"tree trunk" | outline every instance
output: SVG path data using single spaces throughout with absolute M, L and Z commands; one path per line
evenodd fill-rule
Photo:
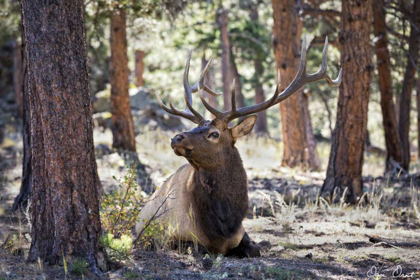
M 144 74 L 144 62 L 145 52 L 140 50 L 136 50 L 135 53 L 135 69 L 136 81 L 136 85 L 139 86 L 144 87 L 143 72 Z
M 319 170 L 321 165 L 319 157 L 317 150 L 317 143 L 314 136 L 313 131 L 309 109 L 309 93 L 304 93 L 302 97 L 302 108 L 304 116 L 305 130 L 309 156 L 308 155 L 309 165 L 310 167 L 311 165 L 313 170 Z
M 407 57 L 407 65 L 405 71 L 401 95 L 399 114 L 398 132 L 399 134 L 402 150 L 402 167 L 409 172 L 410 156 L 410 147 L 409 136 L 410 120 L 411 102 L 413 87 L 414 87 L 416 68 L 416 64 L 419 59 L 420 39 L 420 0 L 415 0 L 414 3 L 411 16 L 411 28 L 409 42 L 409 49 Z
M 265 95 L 261 81 L 262 76 L 264 72 L 264 69 L 261 60 L 256 59 L 254 60 L 255 78 L 255 86 L 254 84 L 255 90 L 255 104 L 257 104 L 261 103 L 265 101 Z M 257 120 L 255 124 L 255 128 L 254 129 L 257 134 L 257 135 L 261 136 L 268 135 L 267 123 L 266 110 L 257 113 Z
M 22 86 L 23 80 L 22 76 L 23 72 L 22 67 L 22 45 L 19 41 L 15 39 L 13 42 L 13 48 L 14 46 L 13 55 L 13 82 L 14 86 L 15 100 L 17 108 L 17 114 L 19 118 L 22 118 L 24 113 L 23 112 L 23 105 Z
M 274 39 L 273 41 L 277 68 L 280 72 L 281 76 L 281 85 L 280 90 L 284 90 L 292 81 L 296 74 L 299 66 L 300 48 L 300 40 L 303 23 L 298 14 L 297 5 L 296 0 L 272 0 L 274 21 L 273 29 Z M 319 167 L 311 165 L 314 161 L 310 156 L 306 135 L 304 113 L 302 109 L 303 95 L 303 90 L 301 89 L 280 104 L 284 150 L 282 165 L 293 167 L 300 166 L 312 169 L 316 169 Z
M 343 195 L 346 189 L 345 200 L 353 204 L 363 195 L 362 168 L 366 139 L 369 93 L 372 70 L 370 50 L 370 33 L 372 10 L 371 1 L 342 0 L 342 28 L 340 42 L 342 42 L 341 63 L 343 70 L 343 81 L 340 87 L 338 100 L 336 124 L 332 139 L 332 143 L 326 179 L 321 190 L 323 196 L 329 198 L 336 203 Z
M 22 80 L 21 84 L 22 102 L 22 128 L 23 148 L 22 171 L 22 175 L 20 191 L 15 199 L 12 207 L 12 211 L 16 211 L 20 207 L 26 208 L 31 192 L 32 177 L 31 162 L 31 120 L 30 107 L 29 90 L 28 86 L 31 85 L 32 87 L 31 91 L 34 92 L 34 83 L 29 84 L 28 79 L 27 59 L 26 55 L 27 51 L 26 44 L 24 46 L 22 61 L 23 59 L 22 68 Z M 24 42 L 25 35 L 22 27 L 22 42 Z
M 228 22 L 228 11 L 222 8 L 219 11 L 219 15 L 218 19 L 221 36 L 221 47 L 222 53 L 221 57 L 222 67 L 223 92 L 223 97 L 224 101 L 223 110 L 227 111 L 231 109 L 231 81 L 232 79 L 230 71 L 231 69 L 230 62 L 231 64 L 230 51 L 230 46 L 227 26 Z
M 136 147 L 133 120 L 130 107 L 129 88 L 129 84 L 128 77 L 129 73 L 128 68 L 127 47 L 126 30 L 126 15 L 124 10 L 120 9 L 117 9 L 112 12 L 111 19 L 111 44 L 110 42 L 111 50 L 110 77 L 111 91 L 111 106 L 112 120 L 113 146 L 115 149 L 134 152 L 136 151 Z
M 259 57 L 254 59 L 254 78 L 255 82 L 254 86 L 255 90 L 255 96 L 254 100 L 256 104 L 260 103 L 265 101 L 265 95 L 262 84 L 261 79 L 264 73 L 264 68 L 261 60 Z M 254 127 L 254 131 L 260 136 L 268 135 L 267 123 L 266 110 L 257 113 L 257 120 Z M 259 23 L 259 15 L 257 10 L 259 6 L 255 5 L 249 5 L 249 11 L 250 19 L 257 24 Z M 257 53 L 253 55 L 258 56 Z
M 93 140 L 92 110 L 90 101 L 85 28 L 84 23 L 84 5 L 82 0 L 50 2 L 41 0 L 22 1 L 22 17 L 24 29 L 27 60 L 30 108 L 31 116 L 32 183 L 31 206 L 32 238 L 28 261 L 46 261 L 51 265 L 61 263 L 66 256 L 85 258 L 94 270 L 98 266 L 105 268 L 103 250 L 100 246 L 101 227 L 99 211 L 99 193 L 100 183 L 97 172 Z
M 416 97 L 417 103 L 417 125 L 418 139 L 417 137 L 418 143 L 417 141 L 418 162 L 420 162 L 420 77 L 417 77 L 417 88 Z
M 218 107 L 217 97 L 207 93 L 205 90 L 201 90 L 204 97 L 208 97 L 208 101 L 209 103 L 212 107 L 217 109 Z M 209 88 L 213 88 L 214 83 L 213 78 L 212 71 L 210 68 L 204 78 L 204 82 Z M 202 70 L 203 72 L 206 65 L 207 65 L 208 61 L 205 56 L 205 52 L 204 54 L 203 52 L 201 64 L 202 62 Z M 214 115 L 212 114 L 207 110 L 205 110 L 204 114 L 208 120 L 209 119 L 214 118 Z
M 378 72 L 378 80 L 381 96 L 381 105 L 386 147 L 387 152 L 385 172 L 392 171 L 394 166 L 391 162 L 392 159 L 400 164 L 402 163 L 401 144 L 398 135 L 397 121 L 396 117 L 395 108 L 393 101 L 393 97 L 391 71 L 390 55 L 388 49 L 386 19 L 385 4 L 384 0 L 373 2 L 372 3 L 374 23 L 374 33 L 377 40 L 375 44 L 375 48 Z

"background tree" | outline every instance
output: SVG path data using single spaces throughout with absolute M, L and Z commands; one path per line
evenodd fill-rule
M 388 49 L 387 31 L 386 20 L 385 1 L 383 0 L 372 2 L 374 23 L 374 33 L 376 38 L 375 43 L 375 49 L 378 74 L 378 81 L 381 97 L 381 106 L 385 139 L 386 149 L 387 153 L 385 165 L 385 171 L 392 171 L 394 167 L 391 159 L 398 163 L 402 164 L 401 144 L 397 132 L 398 130 L 394 103 L 393 100 L 393 91 L 391 73 L 391 66 L 390 55 Z
M 410 24 L 410 36 L 408 41 L 409 47 L 407 54 L 407 62 L 405 70 L 400 101 L 398 131 L 402 149 L 402 166 L 405 170 L 409 170 L 410 161 L 411 157 L 410 152 L 410 143 L 409 138 L 411 105 L 412 93 L 415 81 L 415 77 L 417 66 L 416 64 L 419 59 L 420 41 L 420 0 L 414 0 L 413 5 L 408 8 L 402 7 L 409 20 Z
M 98 204 L 100 183 L 97 172 L 93 145 L 92 116 L 90 101 L 86 45 L 83 8 L 83 1 L 61 1 L 54 4 L 39 0 L 39 1 L 22 1 L 22 18 L 24 29 L 28 70 L 29 100 L 31 116 L 32 182 L 32 211 L 31 215 L 32 229 L 31 234 L 32 240 L 28 259 L 32 261 L 43 260 L 55 265 L 68 255 L 87 259 L 91 267 L 95 268 L 104 261 L 102 250 L 99 244 L 101 229 Z
M 363 192 L 362 171 L 366 138 L 367 116 L 372 69 L 370 49 L 370 25 L 372 13 L 371 1 L 342 0 L 342 28 L 340 42 L 342 42 L 341 63 L 343 70 L 343 81 L 340 87 L 338 100 L 337 119 L 332 139 L 332 143 L 326 177 L 321 191 L 323 195 L 331 198 L 335 201 L 340 199 L 346 189 L 346 201 L 354 203 L 361 197 Z
M 111 53 L 110 74 L 111 94 L 112 131 L 113 135 L 113 148 L 126 151 L 136 152 L 136 146 L 133 120 L 131 112 L 129 93 L 129 84 L 128 75 L 129 77 L 127 50 L 126 19 L 126 13 L 124 9 L 117 6 L 112 10 L 110 19 L 111 37 L 110 36 L 111 41 L 110 45 Z
M 226 111 L 230 110 L 231 106 L 230 104 L 231 84 L 232 79 L 231 76 L 231 68 L 230 45 L 228 33 L 228 11 L 221 6 L 218 12 L 218 22 L 220 30 L 221 54 L 222 73 L 223 87 L 223 98 L 224 102 L 223 106 L 223 110 Z
M 290 84 L 297 72 L 299 63 L 300 43 L 300 39 L 302 31 L 302 21 L 299 17 L 297 3 L 295 0 L 272 0 L 274 22 L 273 29 L 273 40 L 276 63 L 276 67 L 280 71 L 281 77 L 281 85 L 280 89 L 283 90 Z M 316 154 L 316 150 L 309 152 L 313 147 L 308 146 L 304 112 L 302 105 L 303 104 L 303 91 L 302 89 L 280 104 L 280 109 L 282 125 L 282 133 L 284 145 L 284 150 L 282 164 L 291 167 L 302 166 L 306 166 L 312 169 L 319 169 L 317 161 L 310 156 Z

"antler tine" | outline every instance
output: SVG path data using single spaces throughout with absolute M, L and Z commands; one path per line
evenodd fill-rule
M 197 83 L 191 88 L 193 93 L 197 92 L 199 89 L 203 89 L 204 90 L 210 94 L 214 96 L 219 96 L 223 94 L 221 93 L 217 93 L 212 90 L 206 85 L 204 83 L 204 79 L 210 67 L 212 60 L 211 56 L 210 58 L 201 74 L 200 73 L 200 77 Z
M 306 55 L 307 53 L 306 40 L 305 36 L 302 41 L 301 59 L 298 71 L 294 79 L 290 84 L 283 92 L 279 93 L 280 75 L 278 75 L 278 83 L 275 94 L 270 99 L 258 104 L 243 108 L 237 109 L 236 112 L 229 112 L 223 113 L 223 119 L 228 122 L 236 118 L 259 112 L 279 103 L 290 96 L 297 91 L 303 86 L 308 83 L 324 79 L 332 86 L 336 87 L 336 86 L 340 85 L 342 78 L 342 69 L 339 73 L 337 79 L 333 80 L 327 75 L 327 57 L 328 37 L 326 39 L 323 52 L 321 68 L 314 74 L 307 74 L 306 69 Z
M 322 56 L 322 61 L 321 68 L 315 73 L 311 74 L 307 74 L 306 69 L 306 41 L 304 36 L 302 44 L 301 61 L 299 69 L 297 74 L 291 84 L 282 92 L 278 98 L 277 103 L 282 101 L 287 98 L 298 90 L 304 85 L 312 82 L 324 79 L 328 82 L 331 86 L 336 87 L 340 85 L 342 80 L 342 69 L 340 69 L 337 79 L 332 80 L 327 73 L 327 55 L 328 41 L 328 37 L 326 37 Z
M 211 113 L 217 118 L 223 120 L 224 118 L 224 113 L 223 113 L 219 111 L 215 108 L 210 105 L 205 99 L 201 91 L 198 91 L 199 96 L 203 104 L 207 110 Z
M 235 79 L 233 79 L 231 94 L 231 114 L 235 114 L 236 110 L 236 94 Z
M 204 119 L 192 106 L 192 88 L 189 83 L 189 77 L 188 79 L 189 73 L 190 61 L 192 53 L 192 51 L 190 51 L 188 56 L 184 73 L 183 81 L 184 89 L 184 97 L 186 104 L 187 108 L 184 110 L 187 112 L 191 112 L 197 119 L 198 123 L 199 123 L 205 120 Z
M 160 107 L 164 110 L 170 114 L 177 115 L 185 118 L 193 122 L 198 124 L 199 122 L 196 118 L 195 116 L 188 112 L 184 111 L 180 111 L 176 109 L 175 108 L 172 103 L 171 101 L 170 104 L 170 108 L 167 107 L 162 101 L 159 94 L 157 92 L 156 94 L 157 100 Z

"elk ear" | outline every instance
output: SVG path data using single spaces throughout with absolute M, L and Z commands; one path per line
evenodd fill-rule
M 253 128 L 257 118 L 256 114 L 248 117 L 243 120 L 237 125 L 235 127 L 231 128 L 232 136 L 234 138 L 234 142 L 235 141 L 239 138 L 246 135 L 251 132 Z

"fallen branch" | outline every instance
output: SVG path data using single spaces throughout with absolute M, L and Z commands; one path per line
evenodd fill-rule
M 394 241 L 387 239 L 379 237 L 369 236 L 370 235 L 366 235 L 364 236 L 368 237 L 370 242 L 376 244 L 384 245 L 390 247 L 398 248 L 399 247 L 420 247 L 420 243 L 408 242 L 400 242 Z

